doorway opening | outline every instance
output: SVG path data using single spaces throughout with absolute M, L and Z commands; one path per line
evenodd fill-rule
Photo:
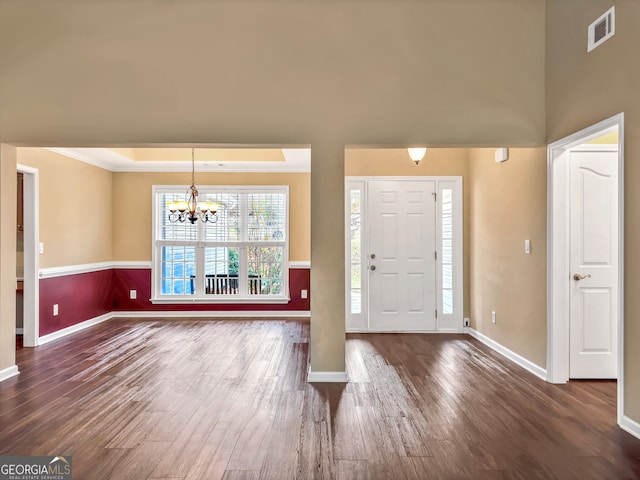
M 38 271 L 39 267 L 38 198 L 39 186 L 38 169 L 18 164 L 17 172 L 22 175 L 22 218 L 21 222 L 22 250 L 22 262 L 18 261 L 18 269 L 16 273 L 18 278 L 22 277 L 22 339 L 24 347 L 34 347 L 39 345 L 39 280 Z
M 17 172 L 17 210 L 16 249 L 16 342 L 16 350 L 23 348 L 23 335 L 24 331 L 23 324 L 23 312 L 24 300 L 23 296 L 24 274 L 24 209 L 23 204 L 24 182 L 24 174 L 21 172 Z
M 548 148 L 547 231 L 548 238 L 547 293 L 547 380 L 552 383 L 566 383 L 570 378 L 617 379 L 617 407 L 619 424 L 623 413 L 623 289 L 624 267 L 623 233 L 624 181 L 624 117 L 621 113 L 551 144 Z
M 421 176 L 403 177 L 346 177 L 345 193 L 346 273 L 346 332 L 438 332 L 463 333 L 463 248 L 462 225 L 462 177 Z

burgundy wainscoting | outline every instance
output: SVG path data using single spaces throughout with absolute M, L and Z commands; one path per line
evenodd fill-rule
M 248 304 L 244 303 L 230 304 L 152 304 L 149 300 L 151 296 L 151 269 L 137 269 L 118 268 L 42 279 L 39 283 L 40 295 L 40 336 L 46 335 L 113 311 L 293 311 L 310 311 L 310 300 L 301 298 L 301 290 L 307 290 L 310 297 L 310 268 L 290 269 L 289 280 L 291 301 L 286 304 Z M 137 290 L 137 299 L 133 300 L 129 298 L 130 290 Z M 53 304 L 58 304 L 58 316 L 53 315 Z
M 43 336 L 85 321 L 112 311 L 113 285 L 113 269 L 104 270 L 43 279 L 39 280 L 39 335 Z M 58 316 L 53 315 L 53 304 L 58 304 Z
M 258 304 L 254 303 L 220 304 L 152 304 L 149 300 L 151 296 L 151 269 L 135 269 L 119 268 L 113 270 L 113 296 L 112 311 L 119 311 L 306 311 L 310 310 L 310 269 L 306 268 L 289 270 L 289 283 L 291 300 L 286 304 Z M 137 290 L 137 299 L 133 300 L 129 298 L 129 290 Z M 301 298 L 301 292 L 304 288 L 308 293 L 308 299 Z

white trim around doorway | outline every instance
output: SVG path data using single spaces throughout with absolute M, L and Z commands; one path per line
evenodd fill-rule
M 568 258 L 570 245 L 568 228 L 569 202 L 569 175 L 568 152 L 578 146 L 609 132 L 618 130 L 618 163 L 619 249 L 618 340 L 617 422 L 621 423 L 624 410 L 624 366 L 623 362 L 624 354 L 624 208 L 624 114 L 620 113 L 605 120 L 548 145 L 547 168 L 547 324 L 547 381 L 553 383 L 566 383 L 569 379 L 569 288 L 567 279 L 570 275 Z M 590 146 L 586 148 L 597 150 L 607 148 L 599 146 Z

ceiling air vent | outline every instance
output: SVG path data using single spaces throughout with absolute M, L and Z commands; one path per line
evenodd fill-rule
M 610 38 L 615 34 L 615 7 L 612 7 L 602 15 L 588 27 L 588 53 Z

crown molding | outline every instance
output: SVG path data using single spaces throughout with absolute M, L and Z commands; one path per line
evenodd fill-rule
M 105 148 L 81 148 L 51 147 L 44 149 L 112 172 L 174 172 L 187 173 L 191 172 L 191 161 L 135 161 Z M 286 161 L 276 161 L 272 162 L 264 161 L 233 161 L 227 162 L 195 161 L 197 173 L 213 172 L 222 173 L 226 172 L 233 173 L 306 173 L 310 172 L 310 148 L 283 148 L 282 151 Z

